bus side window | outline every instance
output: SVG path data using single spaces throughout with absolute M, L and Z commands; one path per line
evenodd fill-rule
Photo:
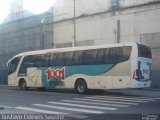
M 118 47 L 114 47 L 116 48 L 110 48 L 109 51 L 109 55 L 108 62 L 112 64 L 113 64 L 117 63 L 122 62 L 123 56 L 123 52 L 122 48 Z
M 51 56 L 51 60 L 50 58 L 51 62 L 51 66 L 56 66 L 56 57 L 57 53 L 53 53 Z
M 65 64 L 66 66 L 70 66 L 73 65 L 72 61 L 74 53 L 75 52 L 67 52 L 65 53 L 64 54 Z
M 35 63 L 34 62 L 35 56 L 33 55 L 29 55 L 31 56 L 26 56 L 23 60 L 22 64 L 27 67 L 35 67 Z
M 103 49 L 99 49 L 97 52 L 96 57 L 95 64 L 103 64 L 104 62 L 104 56 Z
M 35 58 L 35 67 L 42 67 L 43 65 L 43 57 L 45 56 L 41 55 L 36 55 Z
M 129 59 L 131 54 L 132 47 L 128 47 L 130 46 L 126 47 L 123 47 L 123 60 L 125 61 Z
M 49 67 L 50 65 L 51 55 L 46 55 L 48 54 L 44 55 L 43 63 L 43 67 Z
M 10 74 L 16 71 L 18 64 L 21 58 L 22 57 L 18 57 L 16 58 L 15 58 L 10 62 L 9 73 Z
M 107 49 L 104 49 L 104 54 L 103 52 L 104 58 L 104 62 L 105 64 L 109 64 L 111 60 L 110 59 L 109 48 L 105 48 Z
M 18 74 L 20 76 L 26 76 L 27 74 L 27 68 L 30 67 L 35 67 L 34 61 L 34 57 L 35 56 L 32 55 L 28 56 L 24 57 L 24 58 L 21 64 Z
M 88 50 L 84 52 L 83 64 L 86 65 L 91 65 L 95 64 L 95 61 L 97 50 Z
M 65 64 L 63 53 L 57 53 L 56 57 L 54 63 L 55 61 L 54 65 L 57 66 L 64 66 Z
M 73 61 L 73 65 L 82 65 L 83 63 L 83 59 L 84 51 L 78 51 L 74 52 L 73 60 L 71 61 Z

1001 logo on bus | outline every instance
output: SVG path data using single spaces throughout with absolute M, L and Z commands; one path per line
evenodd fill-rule
M 47 80 L 50 81 L 52 79 L 57 78 L 61 78 L 63 81 L 65 78 L 65 67 L 61 68 L 63 69 L 54 69 L 48 68 L 45 73 L 47 77 Z

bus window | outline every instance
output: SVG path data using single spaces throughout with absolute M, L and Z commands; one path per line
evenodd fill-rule
M 126 61 L 130 58 L 131 52 L 131 47 L 114 47 L 116 48 L 111 48 L 109 49 L 108 60 L 107 62 L 110 63 L 115 64 L 113 63 L 118 63 Z
M 130 46 L 125 46 L 127 47 L 123 47 L 123 56 L 122 60 L 125 61 L 129 59 L 131 54 L 132 47 Z
M 63 58 L 63 53 L 57 53 L 54 63 L 55 66 L 64 66 L 65 65 L 64 56 Z
M 95 64 L 95 61 L 97 50 L 88 50 L 84 52 L 83 64 L 87 65 L 91 65 Z
M 75 53 L 74 51 L 73 64 L 74 65 L 82 65 L 83 63 L 83 55 L 84 51 L 76 51 Z
M 109 55 L 110 63 L 114 63 L 121 62 L 123 55 L 123 49 L 119 47 L 115 48 L 110 48 L 110 49 Z
M 104 59 L 103 49 L 99 49 L 97 52 L 96 57 L 95 64 L 103 64 L 104 62 L 103 63 Z
M 36 55 L 35 58 L 35 67 L 42 67 L 43 65 L 43 60 L 44 56 L 42 55 Z
M 45 56 L 44 54 L 43 65 L 45 67 L 51 66 L 50 65 L 51 55 L 50 54 L 48 55 L 47 53 Z
M 55 63 L 56 58 L 56 54 L 58 53 L 53 53 L 51 56 L 51 66 L 56 66 L 56 61 Z
M 103 52 L 104 58 L 104 62 L 105 64 L 110 63 L 111 59 L 110 61 L 109 49 L 107 48 L 105 49 L 104 50 L 104 54 Z
M 22 64 L 27 67 L 35 67 L 35 63 L 34 62 L 35 56 L 33 55 L 28 56 L 24 57 Z
M 72 65 L 73 64 L 72 61 L 73 57 L 74 53 L 73 55 L 74 52 L 66 52 L 65 54 L 64 52 L 65 65 L 68 66 Z
M 8 70 L 9 74 L 14 73 L 16 70 L 19 62 L 21 58 L 22 57 L 18 57 L 14 58 L 14 59 L 10 61 L 9 65 L 9 69 Z
M 35 67 L 34 58 L 34 57 L 35 56 L 32 55 L 28 56 L 24 57 L 24 58 L 19 69 L 18 75 L 21 76 L 26 76 L 27 74 L 27 68 L 30 67 Z
M 151 51 L 149 47 L 139 44 L 138 45 L 138 57 L 151 58 L 152 58 Z

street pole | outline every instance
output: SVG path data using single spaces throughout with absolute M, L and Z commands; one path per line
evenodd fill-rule
M 75 14 L 76 11 L 76 5 L 75 7 L 76 3 L 75 5 L 76 1 L 77 0 L 73 0 L 74 4 L 74 34 L 73 47 L 77 46 L 76 45 L 76 15 L 75 17 L 76 13 Z

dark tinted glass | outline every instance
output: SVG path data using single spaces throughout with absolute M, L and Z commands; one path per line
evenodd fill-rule
M 83 64 L 88 65 L 96 64 L 95 63 L 96 58 L 97 50 L 88 50 L 84 52 L 83 63 Z
M 34 61 L 35 57 L 36 56 L 31 55 L 29 56 L 24 57 L 22 64 L 26 66 L 27 67 L 34 67 L 35 65 Z
M 54 63 L 55 66 L 64 66 L 65 65 L 64 56 L 63 58 L 63 53 L 57 53 L 56 56 Z
M 138 57 L 151 58 L 152 58 L 151 51 L 149 47 L 139 44 L 138 45 Z
M 35 67 L 42 67 L 43 65 L 43 61 L 44 55 L 36 55 L 35 58 Z
M 58 66 L 63 66 L 80 65 L 86 65 L 103 64 L 113 64 L 122 62 L 127 61 L 130 57 L 132 47 L 131 47 L 125 46 L 127 47 L 120 47 L 108 48 L 93 50 L 77 51 L 73 52 L 55 53 L 48 54 L 42 55 L 32 55 L 25 57 L 22 63 L 23 64 L 27 67 L 41 67 Z
M 98 51 L 97 49 L 96 59 L 95 60 L 95 64 L 103 64 L 104 62 L 104 51 L 103 53 L 104 50 L 103 49 L 99 49 Z
M 118 47 L 106 49 L 104 49 L 104 63 L 108 64 L 111 63 L 109 64 L 114 64 L 126 61 L 130 58 L 131 50 L 133 48 L 129 47 L 125 46 L 126 47 Z
M 65 65 L 68 66 L 73 65 L 73 60 L 72 62 L 73 58 L 74 52 L 66 52 L 65 54 L 64 52 Z
M 51 66 L 56 66 L 56 54 L 58 53 L 53 53 L 51 56 Z
M 17 57 L 13 59 L 9 64 L 9 71 L 8 69 L 9 74 L 10 74 L 16 71 L 18 64 L 21 58 L 22 57 Z
M 85 52 L 81 51 L 76 51 L 75 53 L 74 51 L 73 64 L 74 65 L 83 65 L 83 56 L 84 54 L 83 53 Z
M 103 50 L 104 54 L 103 52 L 104 58 L 103 64 L 104 63 L 110 63 L 110 59 L 109 50 L 108 48 L 104 49 Z
M 51 55 L 50 54 L 46 54 L 45 56 L 44 54 L 43 65 L 45 67 L 51 66 L 50 65 L 51 59 Z

